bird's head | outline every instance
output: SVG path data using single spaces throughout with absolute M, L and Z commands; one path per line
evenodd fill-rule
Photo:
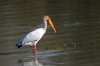
M 56 30 L 49 16 L 44 16 L 44 21 L 45 19 L 50 26 L 51 26 L 55 33 L 56 33 Z

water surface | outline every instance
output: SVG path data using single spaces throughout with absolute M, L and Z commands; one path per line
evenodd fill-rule
M 51 18 L 57 30 L 57 31 L 56 35 L 48 25 L 48 29 L 46 33 L 40 41 L 37 46 L 38 48 L 38 58 L 39 66 L 83 66 L 99 66 L 100 64 L 100 40 L 100 29 L 99 31 L 100 25 L 100 14 L 99 1 L 91 0 L 43 0 L 39 1 L 35 0 L 10 0 L 8 1 L 0 1 L 0 45 L 0 66 L 34 66 L 34 61 L 32 51 L 32 47 L 28 46 L 25 46 L 20 49 L 19 49 L 15 46 L 18 40 L 25 36 L 27 33 L 37 28 L 43 26 L 40 24 L 43 24 L 43 16 L 45 15 L 49 15 Z

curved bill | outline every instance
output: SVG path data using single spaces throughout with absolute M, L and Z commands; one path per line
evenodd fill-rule
M 56 34 L 56 30 L 50 18 L 49 17 L 48 22 Z

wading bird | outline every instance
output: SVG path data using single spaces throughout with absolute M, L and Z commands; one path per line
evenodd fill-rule
M 47 23 L 51 26 L 55 33 L 56 33 L 56 30 L 49 16 L 44 16 L 43 20 L 44 18 L 44 27 L 40 28 L 37 29 L 31 32 L 30 32 L 22 39 L 15 45 L 19 48 L 25 45 L 31 45 L 33 48 L 34 55 L 35 57 L 35 61 L 38 61 L 36 60 L 37 54 L 36 56 L 37 52 L 36 45 L 37 43 L 42 37 L 45 33 L 47 28 Z

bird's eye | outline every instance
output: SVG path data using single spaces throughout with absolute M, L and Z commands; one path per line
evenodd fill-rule
M 46 17 L 46 20 L 48 20 L 48 17 Z
M 48 16 L 44 16 L 44 19 L 47 20 L 50 18 Z
M 45 19 L 48 20 L 48 16 L 45 16 Z

